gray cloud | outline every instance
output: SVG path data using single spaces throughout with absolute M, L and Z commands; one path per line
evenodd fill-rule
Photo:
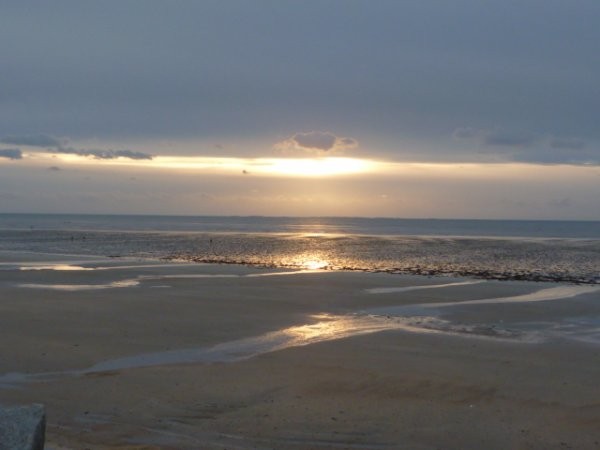
M 6 136 L 0 139 L 0 143 L 6 144 L 37 147 L 47 148 L 56 147 L 60 147 L 65 144 L 66 144 L 66 140 L 61 140 L 55 137 L 49 135 L 41 134 L 36 135 L 14 136 Z
M 484 145 L 493 146 L 516 147 L 527 147 L 531 145 L 535 142 L 535 138 L 532 135 L 524 133 L 513 133 L 501 130 L 497 130 L 486 133 L 483 137 L 483 141 Z
M 578 138 L 557 138 L 552 136 L 536 135 L 530 133 L 499 129 L 491 130 L 464 127 L 455 129 L 452 135 L 456 140 L 474 143 L 483 148 L 481 153 L 487 155 L 493 155 L 504 160 L 542 164 L 600 165 L 600 152 L 597 147 L 586 148 L 586 142 Z
M 525 149 L 514 153 L 511 157 L 514 161 L 542 164 L 550 164 L 591 165 L 595 166 L 600 165 L 600 159 L 599 152 L 593 149 L 587 150 L 583 149 L 579 150 L 575 150 L 570 148 L 554 148 L 546 146 L 540 146 L 540 147 Z
M 583 140 L 575 138 L 553 138 L 550 142 L 550 147 L 557 149 L 564 149 L 581 150 L 585 147 L 585 143 Z
M 315 149 L 327 151 L 332 149 L 335 145 L 337 140 L 337 137 L 331 133 L 314 131 L 313 132 L 303 133 L 297 133 L 290 138 L 297 146 L 309 149 Z
M 115 159 L 120 157 L 137 160 L 152 160 L 153 156 L 149 154 L 141 152 L 128 150 L 120 150 L 88 149 L 80 149 L 69 147 L 56 149 L 56 153 L 69 154 L 92 157 L 98 159 Z
M 12 148 L 14 149 L 0 149 L 0 158 L 9 158 L 7 159 L 15 160 L 22 159 L 23 155 L 20 149 Z
M 528 147 L 535 143 L 536 139 L 534 135 L 530 133 L 512 131 L 501 129 L 488 130 L 484 129 L 477 129 L 469 127 L 456 128 L 452 135 L 456 139 L 474 139 L 480 144 L 486 146 L 517 147 Z
M 600 16 L 600 3 L 593 0 L 570 2 L 535 0 L 525 2 L 477 2 L 466 0 L 431 2 L 380 0 L 374 5 L 364 1 L 258 2 L 181 2 L 174 6 L 157 0 L 146 0 L 147 8 L 140 9 L 136 2 L 112 2 L 104 7 L 65 0 L 51 6 L 16 2 L 0 16 L 0 46 L 6 46 L 0 83 L 3 87 L 0 122 L 13 133 L 24 133 L 30 129 L 49 130 L 55 135 L 86 139 L 96 137 L 113 141 L 121 137 L 146 139 L 199 138 L 226 143 L 231 136 L 238 142 L 246 137 L 271 136 L 279 130 L 344 129 L 364 138 L 369 132 L 388 145 L 390 155 L 403 155 L 395 144 L 403 137 L 433 149 L 428 139 L 461 123 L 483 128 L 530 129 L 537 135 L 580 136 L 588 142 L 600 139 L 597 123 L 598 99 L 592 95 L 600 75 L 600 61 L 596 58 L 600 29 L 588 18 Z M 340 26 L 332 27 L 330 17 L 336 17 Z M 110 16 L 110 29 L 100 18 Z M 502 138 L 499 146 L 514 143 Z M 432 155 L 442 158 L 445 152 Z
M 52 167 L 48 167 L 47 170 L 52 171 L 61 171 L 61 168 L 57 166 L 50 166 Z
M 287 153 L 296 151 L 313 152 L 326 152 L 339 151 L 357 147 L 358 141 L 349 137 L 339 137 L 330 132 L 314 131 L 297 133 L 286 139 L 275 144 L 275 148 Z
M 452 135 L 455 139 L 469 139 L 477 137 L 479 135 L 479 131 L 474 129 L 470 127 L 463 127 L 455 129 Z
M 338 142 L 338 146 L 339 145 L 345 148 L 353 148 L 358 146 L 358 141 L 352 138 L 345 137 L 343 138 L 339 138 Z
M 115 157 L 120 157 L 139 160 L 152 160 L 153 156 L 149 154 L 137 151 L 125 150 L 108 150 Z
M 0 139 L 0 143 L 44 148 L 50 150 L 54 153 L 71 154 L 82 156 L 90 156 L 99 159 L 113 159 L 121 157 L 136 160 L 149 160 L 154 159 L 152 155 L 146 153 L 124 149 L 120 150 L 104 149 L 87 149 L 75 148 L 67 146 L 69 139 L 65 138 L 57 138 L 53 136 L 42 134 L 36 134 L 38 135 L 7 136 Z M 19 150 L 18 157 L 11 157 L 11 159 L 21 159 L 21 154 Z M 5 154 L 16 154 L 14 150 Z

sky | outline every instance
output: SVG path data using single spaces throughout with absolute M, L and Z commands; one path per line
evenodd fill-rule
M 598 55 L 600 4 L 597 0 L 444 0 L 162 1 L 150 0 L 62 1 L 0 1 L 0 212 L 231 215 L 349 216 L 600 220 L 600 59 Z

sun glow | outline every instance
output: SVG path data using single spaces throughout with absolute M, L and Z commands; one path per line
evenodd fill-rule
M 319 177 L 335 176 L 356 174 L 374 171 L 378 167 L 376 162 L 364 159 L 340 157 L 302 158 L 247 158 L 199 156 L 195 157 L 177 156 L 157 156 L 150 160 L 140 160 L 124 158 L 99 159 L 86 156 L 67 154 L 52 155 L 54 164 L 58 159 L 63 164 L 119 166 L 202 172 L 203 173 L 238 174 L 264 176 Z
M 373 164 L 370 161 L 353 158 L 331 157 L 325 158 L 295 159 L 264 159 L 262 165 L 256 167 L 257 170 L 265 173 L 272 174 L 298 176 L 310 177 L 344 175 L 367 172 L 371 169 Z
M 154 161 L 155 165 L 166 168 L 220 172 L 232 172 L 250 175 L 287 176 L 306 177 L 316 177 L 346 175 L 367 172 L 373 169 L 374 165 L 371 161 L 353 158 L 332 157 L 320 158 L 262 158 L 246 159 L 240 158 L 188 157 L 157 157 Z M 152 165 L 152 162 L 146 164 Z
M 328 260 L 323 258 L 324 254 L 323 256 L 320 252 L 309 252 L 305 253 L 300 253 L 296 255 L 285 258 L 282 262 L 284 266 L 292 267 L 297 268 L 308 270 L 320 270 L 329 268 L 331 264 Z
M 327 261 L 321 260 L 310 260 L 302 262 L 302 267 L 303 267 L 310 270 L 316 270 L 323 269 L 327 268 L 329 264 Z

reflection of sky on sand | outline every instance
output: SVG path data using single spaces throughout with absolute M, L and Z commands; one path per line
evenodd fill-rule
M 397 287 L 385 287 L 371 288 L 365 289 L 365 292 L 372 294 L 379 294 L 398 293 L 424 289 L 432 289 L 448 287 L 455 286 L 460 286 L 476 284 L 485 283 L 485 280 L 469 280 L 465 281 L 450 283 L 430 285 L 405 286 Z
M 0 270 L 38 271 L 105 271 L 129 269 L 168 268 L 187 266 L 190 267 L 197 267 L 199 263 L 178 263 L 174 262 L 166 263 L 158 263 L 150 262 L 139 264 L 124 264 L 105 265 L 111 261 L 102 260 L 100 261 L 72 262 L 62 262 L 56 263 L 52 262 L 36 263 L 0 263 Z M 87 265 L 83 267 L 84 262 Z
M 126 280 L 116 281 L 104 284 L 44 284 L 28 283 L 18 284 L 17 287 L 36 289 L 45 289 L 65 291 L 101 290 L 102 289 L 121 288 L 134 287 L 139 285 L 139 280 L 132 279 Z
M 559 300 L 570 298 L 589 293 L 600 292 L 600 286 L 592 285 L 564 285 L 551 288 L 543 289 L 527 294 L 509 297 L 494 298 L 486 299 L 473 300 L 458 302 L 430 303 L 422 306 L 430 308 L 437 308 L 461 305 L 459 306 L 470 305 L 492 304 L 507 303 L 523 303 Z
M 21 373 L 8 373 L 0 376 L 0 388 L 11 388 L 27 383 L 49 381 L 66 377 L 82 376 L 114 371 L 157 366 L 203 363 L 232 362 L 248 359 L 261 354 L 328 341 L 391 330 L 400 330 L 409 332 L 474 336 L 484 339 L 508 339 L 514 342 L 536 342 L 537 337 L 535 333 L 517 333 L 485 326 L 469 326 L 455 325 L 445 320 L 429 316 L 400 317 L 360 314 L 340 315 L 321 314 L 313 316 L 316 322 L 291 327 L 257 336 L 226 342 L 209 347 L 174 350 L 141 354 L 101 362 L 85 369 L 68 371 L 31 374 Z
M 100 362 L 86 369 L 69 371 L 31 374 L 19 373 L 8 373 L 0 376 L 0 388 L 14 387 L 24 383 L 48 381 L 64 377 L 80 376 L 120 370 L 167 365 L 202 363 L 231 362 L 247 359 L 262 354 L 293 347 L 304 346 L 321 342 L 395 329 L 433 333 L 442 332 L 435 327 L 443 322 L 439 319 L 423 317 L 411 318 L 389 318 L 380 316 L 358 315 L 339 316 L 326 314 L 321 314 L 312 317 L 318 321 L 308 324 L 291 327 L 257 336 L 227 342 L 204 348 L 194 348 L 142 354 Z
M 318 268 L 313 269 L 307 268 L 306 270 L 302 270 L 271 272 L 265 272 L 242 274 L 209 274 L 205 273 L 183 274 L 140 275 L 132 279 L 120 280 L 106 283 L 94 284 L 57 284 L 25 283 L 17 284 L 17 287 L 35 289 L 43 289 L 69 291 L 78 291 L 108 289 L 138 287 L 142 281 L 153 281 L 173 279 L 206 279 L 229 278 L 251 278 L 308 274 L 320 272 Z M 149 287 L 157 287 L 166 288 L 171 287 L 166 285 Z
M 599 344 L 600 340 L 600 317 L 566 318 L 559 322 L 520 324 L 509 329 L 487 324 L 466 324 L 455 323 L 436 317 L 435 308 L 450 306 L 495 303 L 509 303 L 564 299 L 598 290 L 593 286 L 560 286 L 554 288 L 542 289 L 530 294 L 509 297 L 450 303 L 427 304 L 388 308 L 375 308 L 361 313 L 342 315 L 321 314 L 312 316 L 314 321 L 257 336 L 221 343 L 214 346 L 140 354 L 101 362 L 82 370 L 35 374 L 11 373 L 0 376 L 0 387 L 13 387 L 26 383 L 52 380 L 64 377 L 88 375 L 98 373 L 155 366 L 202 363 L 232 362 L 250 358 L 264 353 L 389 330 L 400 330 L 410 332 L 468 336 L 480 339 L 507 340 L 515 343 L 540 342 L 553 337 L 569 338 Z M 422 314 L 427 310 L 431 315 Z
M 338 339 L 356 335 L 372 333 L 385 330 L 410 327 L 410 325 L 402 321 L 396 321 L 381 317 L 367 316 L 338 316 L 323 314 L 314 317 L 320 321 L 304 325 L 295 326 L 261 335 L 219 344 L 206 348 L 177 350 L 139 355 L 102 362 L 82 371 L 82 374 L 123 369 L 171 364 L 201 363 L 216 362 L 228 362 L 246 359 L 261 354 L 292 347 L 303 346 L 320 342 Z
M 541 289 L 528 294 L 514 296 L 450 302 L 427 303 L 403 305 L 396 305 L 371 308 L 367 312 L 374 314 L 403 316 L 401 315 L 413 315 L 417 313 L 434 314 L 433 310 L 440 308 L 476 305 L 511 303 L 523 303 L 538 302 L 567 299 L 586 294 L 600 292 L 600 286 L 591 285 L 563 285 L 556 287 Z M 412 286 L 400 288 L 401 292 L 422 289 L 437 288 L 463 284 L 475 284 L 467 282 L 465 283 L 458 283 L 437 285 Z M 389 288 L 375 288 L 376 290 Z
M 52 265 L 27 265 L 19 267 L 19 270 L 24 271 L 54 270 L 55 271 L 88 271 L 97 270 L 94 268 L 68 264 L 54 264 Z
M 467 336 L 482 339 L 507 340 L 514 342 L 538 342 L 553 338 L 564 338 L 600 344 L 600 317 L 568 317 L 552 322 L 497 324 L 462 324 L 440 318 L 441 308 L 494 304 L 513 304 L 567 299 L 581 295 L 600 292 L 600 286 L 580 285 L 559 285 L 540 289 L 528 294 L 505 297 L 438 303 L 417 303 L 410 305 L 378 307 L 346 315 L 334 315 L 325 313 L 311 316 L 309 323 L 294 326 L 251 337 L 217 344 L 213 346 L 134 355 L 101 362 L 85 369 L 52 373 L 26 374 L 13 373 L 0 376 L 0 388 L 30 382 L 45 381 L 68 376 L 77 376 L 111 371 L 165 365 L 223 362 L 231 362 L 250 358 L 264 353 L 389 330 L 400 330 L 410 332 Z M 93 285 L 53 284 L 21 284 L 20 287 L 72 291 L 92 289 L 122 288 L 138 286 L 140 282 L 182 278 L 232 278 L 298 275 L 321 272 L 317 266 L 327 263 L 316 255 L 304 255 L 297 260 L 304 265 L 305 270 L 266 272 L 257 272 L 242 274 L 181 273 L 150 275 L 139 275 L 135 278 Z M 418 290 L 470 285 L 490 282 L 481 280 L 463 280 L 449 283 L 410 286 L 370 288 L 363 291 L 370 294 L 394 294 L 400 296 L 405 292 Z M 79 270 L 77 265 L 67 265 L 66 270 Z
M 600 344 L 600 316 L 582 316 L 578 317 L 567 317 L 557 321 L 535 322 L 527 322 L 517 325 L 515 328 L 526 331 L 533 330 L 552 338 L 565 338 L 596 345 Z

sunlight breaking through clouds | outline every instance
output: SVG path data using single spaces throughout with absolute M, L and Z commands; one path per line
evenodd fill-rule
M 210 157 L 158 156 L 153 159 L 141 159 L 121 158 L 93 160 L 75 154 L 61 154 L 52 159 L 68 164 L 82 164 L 129 166 L 187 171 L 195 171 L 219 174 L 237 173 L 247 175 L 308 177 L 323 177 L 356 174 L 376 171 L 380 163 L 370 160 L 354 158 L 336 157 L 308 158 L 255 158 L 251 159 L 228 157 Z

